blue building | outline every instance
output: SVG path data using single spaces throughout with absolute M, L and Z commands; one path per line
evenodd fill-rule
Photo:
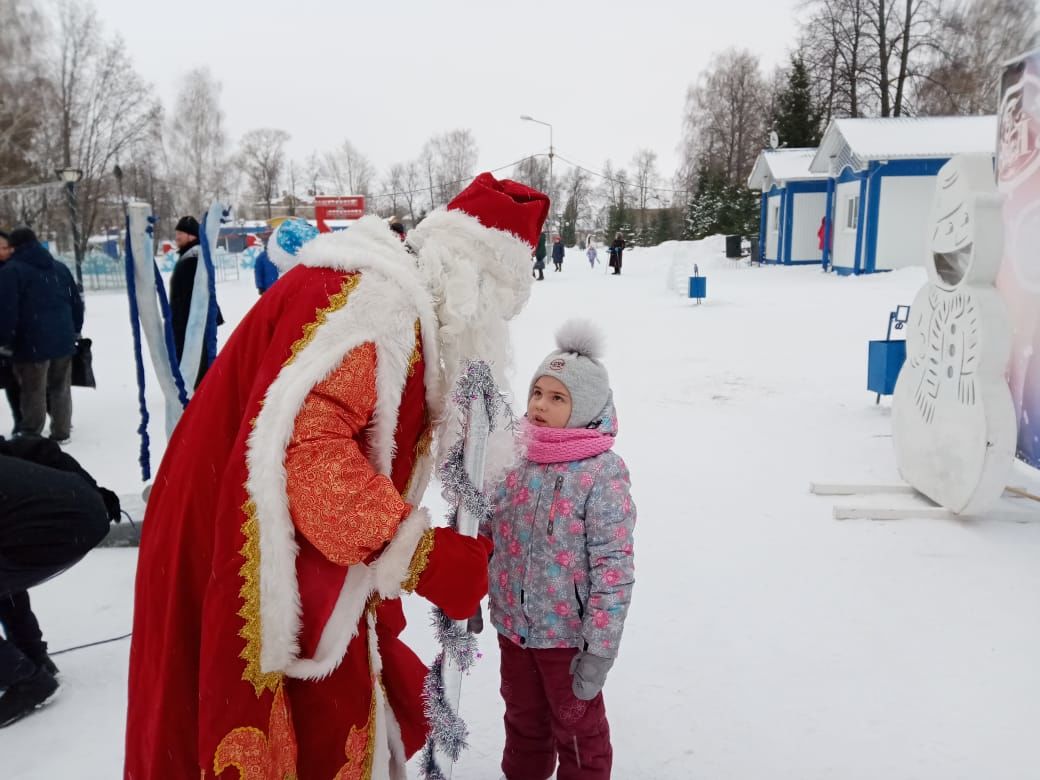
M 937 171 L 954 155 L 962 153 L 995 153 L 997 137 L 997 116 L 968 117 L 859 118 L 832 120 L 810 165 L 811 172 L 826 176 L 826 218 L 823 262 L 841 274 L 862 274 L 920 265 L 927 252 L 927 232 Z
M 817 153 L 816 149 L 782 149 L 766 149 L 759 155 L 748 181 L 750 189 L 761 191 L 760 246 L 763 262 L 790 265 L 823 263 L 823 253 L 818 233 L 823 222 L 828 200 L 828 172 L 813 172 L 810 167 Z

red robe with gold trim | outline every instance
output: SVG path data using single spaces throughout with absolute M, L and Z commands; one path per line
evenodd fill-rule
M 291 270 L 257 302 L 214 363 L 174 433 L 150 495 L 139 558 L 130 671 L 125 777 L 135 780 L 182 778 L 339 780 L 404 776 L 404 760 L 422 746 L 427 730 L 419 698 L 426 668 L 398 637 L 405 623 L 398 595 L 414 588 L 457 618 L 470 615 L 486 587 L 487 547 L 443 529 L 429 531 L 426 511 L 414 509 L 429 479 L 430 422 L 441 415 L 441 385 L 433 308 L 412 259 L 381 221 L 365 219 L 346 233 L 321 236 L 303 248 L 303 266 Z

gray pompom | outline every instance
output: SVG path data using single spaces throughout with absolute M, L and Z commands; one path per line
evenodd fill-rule
M 590 320 L 584 319 L 572 319 L 563 324 L 557 332 L 556 337 L 557 346 L 560 351 L 578 354 L 596 361 L 601 360 L 604 350 L 604 335 L 598 326 Z

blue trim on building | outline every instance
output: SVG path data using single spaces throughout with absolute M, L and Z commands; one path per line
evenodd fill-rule
M 761 262 L 764 258 L 766 253 L 767 237 L 768 199 L 768 193 L 762 192 L 760 196 L 760 217 L 759 240 L 759 261 Z
M 780 197 L 782 202 L 783 192 L 783 188 L 773 184 L 768 192 L 763 199 L 765 216 L 764 217 L 765 231 L 761 234 L 760 245 L 762 263 L 775 262 L 777 258 L 769 258 L 768 253 L 769 233 L 767 232 L 772 230 L 773 226 L 770 220 L 771 209 L 770 204 L 770 199 L 774 197 Z M 780 236 L 778 236 L 777 247 L 778 253 L 780 248 Z
M 791 260 L 794 229 L 795 205 L 796 195 L 810 193 L 825 193 L 829 184 L 827 180 L 814 180 L 812 181 L 791 181 L 780 187 L 774 186 L 770 193 L 780 196 L 779 231 L 777 246 L 777 257 L 773 258 L 776 263 L 786 265 L 819 263 L 819 260 L 803 260 L 795 261 Z
M 822 264 L 824 271 L 831 265 L 832 259 L 833 212 L 836 188 L 834 183 L 834 179 L 829 177 L 827 181 L 824 230 L 824 246 L 822 256 Z
M 864 234 L 865 225 L 864 224 L 867 195 L 867 187 L 868 177 L 862 175 L 857 177 L 860 185 L 859 190 L 859 198 L 857 220 L 857 225 L 855 237 L 856 242 L 855 246 L 854 273 L 858 274 L 862 273 Z
M 882 165 L 872 161 L 871 166 L 881 166 L 883 176 L 935 176 L 949 158 L 935 158 L 933 159 L 900 159 L 890 160 Z
M 868 175 L 866 179 L 868 188 L 867 203 L 867 210 L 864 224 L 866 232 L 864 244 L 865 248 L 863 272 L 872 273 L 876 270 L 876 260 L 878 240 L 880 198 L 882 186 L 882 179 L 887 175 L 900 175 L 889 173 L 889 164 L 881 165 L 876 162 L 871 162 L 868 167 Z
M 839 266 L 835 266 L 834 271 L 837 275 L 842 276 L 850 276 L 855 274 L 855 270 L 851 268 Z
M 778 259 L 785 264 L 789 263 L 791 255 L 794 214 L 794 194 L 793 185 L 785 187 L 784 200 L 783 242 Z

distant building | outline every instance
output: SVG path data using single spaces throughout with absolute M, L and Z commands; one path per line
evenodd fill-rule
M 937 172 L 954 155 L 964 153 L 996 154 L 997 116 L 974 117 L 920 117 L 836 119 L 830 123 L 809 169 L 829 176 L 827 193 L 828 233 L 833 236 L 832 245 L 825 249 L 824 261 L 841 274 L 869 273 L 922 264 L 927 248 L 927 231 Z
M 759 244 L 763 262 L 790 265 L 823 263 L 823 254 L 817 234 L 827 209 L 828 175 L 809 170 L 817 151 L 813 148 L 780 149 L 765 150 L 759 155 L 748 181 L 749 188 L 762 191 Z
M 821 263 L 841 274 L 861 274 L 921 265 L 927 249 L 927 229 L 937 171 L 954 155 L 964 153 L 996 154 L 997 116 L 974 117 L 839 118 L 830 122 L 818 149 L 775 149 L 762 151 L 747 182 L 750 188 L 761 191 L 760 244 L 765 262 L 788 264 Z

